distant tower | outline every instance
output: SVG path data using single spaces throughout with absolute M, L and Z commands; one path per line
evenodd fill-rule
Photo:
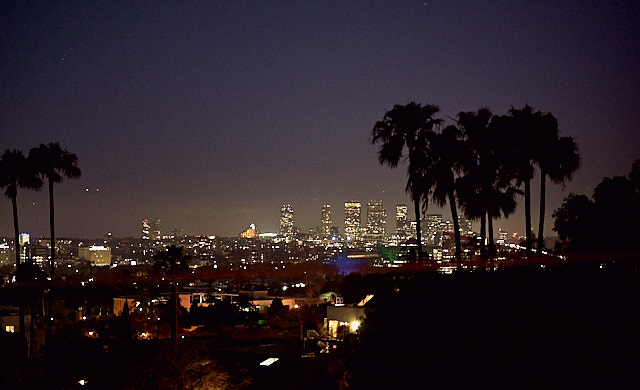
M 144 240 L 149 240 L 150 238 L 150 223 L 148 219 L 144 219 L 142 222 L 142 234 L 141 238 Z
M 427 214 L 425 220 L 426 218 L 426 223 L 423 229 L 425 230 L 426 234 L 423 234 L 423 242 L 425 241 L 429 244 L 440 246 L 442 245 L 442 241 L 443 231 L 447 231 L 447 225 L 443 221 L 441 214 Z
M 472 221 L 463 217 L 459 217 L 459 223 L 460 233 L 464 235 L 468 234 L 470 233 L 467 233 L 472 231 Z
M 331 235 L 332 218 L 331 207 L 329 204 L 326 204 L 322 206 L 322 214 L 321 219 L 322 233 L 324 238 L 329 238 Z
M 377 242 L 382 240 L 384 238 L 386 230 L 386 212 L 383 207 L 383 201 L 371 201 L 367 203 L 367 234 L 373 242 Z
M 345 202 L 344 206 L 345 212 L 344 216 L 345 234 L 347 240 L 359 240 L 360 231 L 361 223 L 361 203 L 357 201 L 352 200 L 352 201 Z
M 408 239 L 411 235 L 411 231 L 409 222 L 407 218 L 408 210 L 407 205 L 401 204 L 396 204 L 396 234 L 402 239 Z
M 283 204 L 281 208 L 280 225 L 280 234 L 286 237 L 291 236 L 294 232 L 294 210 L 290 204 Z
M 152 231 L 151 239 L 157 241 L 161 240 L 162 223 L 161 220 L 156 220 L 152 222 L 152 227 L 151 231 Z

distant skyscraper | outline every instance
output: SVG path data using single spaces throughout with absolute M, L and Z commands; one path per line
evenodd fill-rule
M 385 236 L 386 220 L 386 212 L 383 207 L 383 201 L 371 201 L 367 203 L 367 235 L 372 239 L 376 241 L 380 241 Z
M 425 223 L 423 228 L 426 234 L 423 234 L 424 240 L 429 244 L 439 246 L 442 244 L 442 232 L 447 230 L 446 223 L 443 224 L 442 214 L 427 214 L 425 219 Z
M 294 232 L 294 210 L 290 204 L 283 204 L 281 208 L 280 225 L 280 234 L 284 236 L 291 236 Z
M 360 231 L 361 223 L 361 204 L 359 201 L 355 201 L 351 201 L 345 202 L 344 207 L 345 211 L 344 218 L 345 231 L 345 235 L 348 240 L 359 240 Z
M 152 226 L 151 233 L 152 231 L 151 239 L 157 241 L 161 239 L 162 224 L 161 220 L 157 220 L 153 221 Z
M 408 239 L 411 235 L 411 227 L 409 222 L 407 218 L 408 210 L 407 205 L 401 204 L 397 204 L 396 207 L 396 234 L 402 239 Z
M 322 228 L 322 234 L 324 238 L 327 238 L 331 236 L 332 216 L 331 210 L 331 206 L 328 204 L 326 204 L 322 206 L 322 214 L 321 218 Z
M 459 225 L 461 233 L 462 234 L 468 234 L 468 232 L 472 231 L 472 221 L 467 219 L 463 217 L 459 217 Z
M 144 219 L 142 222 L 142 234 L 141 238 L 144 240 L 149 240 L 150 238 L 150 223 L 148 219 Z

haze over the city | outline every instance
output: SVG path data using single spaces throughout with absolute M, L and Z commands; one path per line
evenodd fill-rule
M 626 175 L 640 151 L 640 26 L 638 2 L 594 2 L 566 3 L 427 1 L 323 2 L 141 2 L 108 3 L 44 1 L 0 5 L 0 119 L 0 147 L 25 151 L 53 140 L 78 156 L 83 177 L 56 185 L 56 227 L 58 236 L 99 237 L 110 231 L 117 236 L 139 236 L 141 219 L 161 219 L 166 230 L 176 227 L 190 234 L 236 235 L 254 222 L 261 231 L 277 231 L 281 204 L 290 203 L 295 211 L 295 223 L 304 231 L 320 225 L 320 208 L 326 202 L 333 206 L 334 224 L 343 228 L 343 203 L 348 200 L 383 200 L 388 215 L 387 230 L 395 229 L 394 208 L 396 203 L 412 204 L 405 192 L 406 166 L 392 170 L 378 163 L 377 148 L 369 144 L 372 126 L 394 105 L 411 101 L 440 105 L 442 117 L 450 124 L 457 113 L 487 106 L 500 115 L 528 104 L 558 118 L 561 135 L 575 137 L 582 157 L 582 167 L 565 187 L 547 184 L 546 233 L 553 234 L 551 214 L 570 192 L 589 195 L 604 176 Z M 18 191 L 19 228 L 33 236 L 48 235 L 48 199 L 45 191 Z M 524 230 L 523 199 L 519 197 L 515 216 L 494 224 L 511 232 Z M 0 235 L 13 236 L 11 202 L 7 199 L 0 203 Z M 537 222 L 538 176 L 532 187 L 534 226 Z M 449 213 L 431 206 L 428 212 Z

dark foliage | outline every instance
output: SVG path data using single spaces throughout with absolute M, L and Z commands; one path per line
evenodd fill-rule
M 586 386 L 592 388 L 632 387 L 640 384 L 634 361 L 640 342 L 637 330 L 640 325 L 640 310 L 635 303 L 640 297 L 638 274 L 632 273 L 563 267 L 551 270 L 527 269 L 502 270 L 490 274 L 424 275 L 400 286 L 398 293 L 381 297 L 361 327 L 361 343 L 347 365 L 353 369 L 349 388 L 394 388 L 411 389 L 434 388 L 574 388 Z
M 640 183 L 639 176 L 640 164 L 638 159 L 633 165 L 632 171 L 627 177 L 621 176 L 606 178 L 595 188 L 592 199 L 584 195 L 570 194 L 564 201 L 561 207 L 553 213 L 555 221 L 554 228 L 561 240 L 561 246 L 568 254 L 607 253 L 615 257 L 617 252 L 622 255 L 639 252 L 637 241 L 640 230 L 638 223 L 640 219 Z

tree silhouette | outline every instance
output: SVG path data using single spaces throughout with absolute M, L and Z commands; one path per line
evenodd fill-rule
M 630 253 L 637 261 L 638 257 L 637 237 L 640 232 L 638 225 L 640 218 L 640 159 L 633 164 L 631 173 L 627 176 L 617 176 L 604 178 L 595 188 L 591 199 L 584 195 L 570 194 L 553 214 L 554 220 L 554 229 L 558 234 L 566 254 L 586 254 L 590 255 L 606 253 L 606 259 L 615 259 L 618 254 Z
M 527 105 L 521 109 L 510 108 L 508 115 L 493 118 L 492 125 L 501 144 L 500 159 L 504 164 L 506 177 L 515 178 L 517 187 L 524 185 L 525 209 L 525 219 L 526 253 L 529 258 L 532 250 L 531 212 L 531 180 L 535 174 L 534 166 L 539 150 L 539 145 L 542 138 L 540 133 L 548 124 L 549 119 L 539 111 L 534 111 L 531 106 Z
M 545 181 L 547 174 L 553 183 L 560 184 L 572 180 L 573 175 L 578 169 L 580 165 L 580 157 L 577 144 L 572 137 L 562 137 L 558 138 L 557 121 L 551 115 L 549 126 L 555 130 L 555 136 L 545 141 L 540 150 L 537 157 L 540 170 L 541 181 L 540 190 L 540 211 L 537 249 L 539 254 L 544 248 L 544 230 L 545 208 Z
M 78 160 L 76 155 L 60 147 L 59 143 L 50 143 L 46 145 L 44 144 L 30 150 L 29 155 L 42 179 L 48 179 L 50 215 L 50 235 L 51 245 L 50 268 L 50 276 L 53 280 L 55 272 L 55 249 L 56 245 L 55 236 L 54 209 L 54 193 L 53 189 L 54 183 L 60 183 L 64 177 L 76 179 L 81 176 L 81 170 L 77 167 Z
M 493 230 L 493 220 L 503 216 L 507 217 L 515 211 L 516 204 L 515 197 L 519 191 L 510 185 L 513 177 L 509 176 L 510 172 L 505 169 L 505 162 L 501 160 L 500 150 L 501 144 L 497 134 L 496 127 L 492 122 L 493 115 L 488 108 L 481 108 L 475 112 L 459 112 L 458 117 L 458 124 L 463 132 L 467 154 L 463 162 L 465 175 L 458 180 L 458 188 L 462 207 L 469 218 L 476 219 L 481 218 L 481 256 L 484 257 L 486 232 L 488 231 L 489 252 L 492 260 L 495 253 Z M 489 223 L 486 227 L 485 217 Z
M 15 251 L 16 268 L 20 263 L 20 254 L 19 231 L 17 204 L 17 192 L 18 188 L 39 190 L 42 185 L 42 181 L 35 170 L 31 160 L 27 159 L 21 151 L 7 149 L 0 158 L 0 188 L 6 188 L 5 195 L 12 201 L 15 245 L 16 253 Z
M 371 138 L 371 144 L 379 144 L 378 157 L 380 164 L 385 164 L 395 169 L 402 160 L 408 160 L 408 178 L 406 189 L 414 203 L 416 217 L 418 258 L 422 260 L 422 244 L 421 233 L 420 202 L 428 195 L 423 183 L 418 178 L 418 168 L 422 163 L 427 141 L 427 134 L 432 132 L 434 128 L 440 125 L 442 120 L 434 117 L 439 111 L 438 106 L 432 105 L 423 106 L 415 102 L 411 102 L 406 105 L 395 105 L 392 110 L 386 112 L 382 120 L 377 122 L 372 129 Z
M 462 164 L 461 162 L 464 158 L 464 142 L 460 139 L 461 134 L 457 126 L 449 125 L 440 132 L 428 132 L 427 137 L 428 141 L 424 156 L 418 168 L 418 178 L 426 190 L 424 194 L 431 193 L 430 199 L 440 207 L 449 204 L 454 226 L 457 268 L 462 269 L 462 255 L 460 231 L 457 211 L 455 175 L 461 171 Z M 425 196 L 422 200 L 426 203 L 429 199 Z
M 178 305 L 177 282 L 176 276 L 182 271 L 188 269 L 188 261 L 190 260 L 190 256 L 183 253 L 183 247 L 177 247 L 176 245 L 172 245 L 165 248 L 165 250 L 158 252 L 154 257 L 155 262 L 154 266 L 156 270 L 167 276 L 170 280 L 171 288 L 171 312 L 172 316 L 171 331 L 171 340 L 172 344 L 175 344 L 177 335 L 177 317 Z

